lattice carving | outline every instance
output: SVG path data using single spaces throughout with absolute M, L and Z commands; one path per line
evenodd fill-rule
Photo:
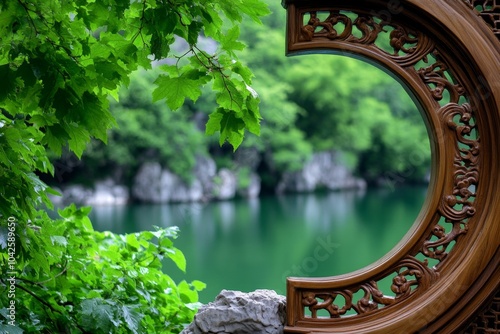
M 500 0 L 464 0 L 471 8 L 477 10 L 480 16 L 493 31 L 500 41 Z
M 390 31 L 388 43 L 393 50 L 388 56 L 402 66 L 413 64 L 420 60 L 434 48 L 433 42 L 421 33 L 410 30 L 401 25 L 384 21 L 373 16 L 364 14 L 360 14 L 354 19 L 339 10 L 332 10 L 324 21 L 319 20 L 317 11 L 303 14 L 310 17 L 306 25 L 301 28 L 301 41 L 312 41 L 313 39 L 324 38 L 334 41 L 342 41 L 359 44 L 365 44 L 372 48 L 377 52 L 387 54 L 387 52 L 380 48 L 375 44 L 381 33 L 386 33 Z M 357 32 L 362 35 L 357 38 L 356 33 Z
M 410 296 L 416 287 L 426 288 L 430 286 L 437 277 L 438 273 L 428 267 L 426 261 L 420 261 L 412 257 L 408 257 L 397 265 L 392 282 L 391 289 L 395 296 L 387 296 L 380 290 L 376 281 L 372 280 L 366 283 L 361 284 L 355 288 L 336 291 L 312 291 L 304 290 L 302 293 L 302 304 L 309 309 L 312 318 L 318 318 L 317 314 L 318 310 L 326 310 L 329 314 L 331 318 L 339 318 L 350 310 L 354 310 L 358 314 L 364 314 L 373 311 L 382 307 L 391 305 Z M 356 300 L 353 295 L 359 291 L 363 291 L 363 297 Z
M 408 298 L 420 289 L 426 290 L 439 276 L 439 270 L 437 265 L 430 268 L 428 259 L 436 260 L 441 263 L 459 240 L 460 235 L 467 233 L 469 219 L 477 212 L 474 203 L 479 177 L 478 163 L 480 146 L 473 109 L 467 101 L 467 93 L 462 85 L 455 80 L 452 72 L 432 38 L 419 31 L 415 31 L 395 22 L 388 22 L 369 14 L 335 10 L 327 12 L 304 12 L 302 22 L 306 22 L 300 29 L 300 43 L 313 42 L 317 40 L 357 44 L 362 44 L 372 52 L 383 56 L 420 79 L 423 86 L 427 88 L 430 95 L 436 102 L 435 112 L 441 121 L 445 132 L 440 139 L 455 143 L 455 151 L 453 163 L 453 188 L 447 190 L 439 206 L 439 216 L 434 223 L 419 248 L 398 263 L 382 277 L 378 277 L 345 289 L 329 290 L 321 290 L 302 288 L 298 289 L 304 314 L 310 313 L 309 318 L 318 318 L 319 310 L 324 310 L 321 314 L 327 313 L 331 319 L 341 320 L 343 316 L 355 314 L 362 315 L 397 303 Z M 393 296 L 388 296 L 379 287 L 378 282 L 386 278 L 392 278 L 391 289 Z
M 491 303 L 478 315 L 474 321 L 470 324 L 465 332 L 467 334 L 478 334 L 493 333 L 497 334 L 500 333 L 500 289 L 496 294 Z

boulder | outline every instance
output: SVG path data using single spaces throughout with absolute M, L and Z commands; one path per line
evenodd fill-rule
M 79 205 L 124 205 L 128 203 L 129 199 L 129 192 L 126 186 L 116 184 L 113 180 L 108 179 L 96 182 L 93 188 L 88 188 L 81 185 L 73 185 L 67 186 L 61 193 L 63 194 L 57 204 L 62 204 L 67 205 L 71 203 L 75 203 Z
M 228 334 L 232 333 L 245 334 L 281 334 L 285 323 L 286 309 L 286 297 L 282 296 L 271 290 L 259 290 L 249 293 L 245 293 L 238 291 L 223 290 L 217 297 L 215 301 L 201 307 L 195 316 L 194 321 L 180 334 L 200 334 L 204 333 L 219 334 Z

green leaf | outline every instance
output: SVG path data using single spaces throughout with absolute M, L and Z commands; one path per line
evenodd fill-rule
M 136 310 L 137 307 L 131 307 L 124 305 L 122 307 L 122 313 L 129 330 L 131 330 L 133 333 L 138 334 L 139 326 L 142 318 L 145 315 L 137 311 Z
M 247 106 L 251 107 L 243 110 L 243 120 L 247 129 L 251 132 L 257 135 L 260 135 L 260 119 L 261 119 L 258 107 L 258 99 L 252 99 L 250 96 L 247 100 Z
M 197 291 L 201 291 L 205 289 L 206 288 L 206 284 L 198 280 L 195 280 L 191 282 L 191 284 L 196 290 Z
M 231 66 L 231 70 L 235 73 L 239 74 L 247 85 L 251 83 L 251 80 L 253 76 L 254 76 L 252 72 L 249 68 L 238 61 L 237 61 Z M 257 95 L 255 91 L 251 93 L 253 94 L 251 95 Z
M 217 109 L 217 110 L 213 112 L 209 115 L 209 119 L 206 125 L 206 134 L 208 135 L 212 135 L 216 132 L 219 132 L 221 129 L 221 122 L 225 114 L 224 109 L 220 108 Z
M 234 56 L 234 50 L 242 50 L 245 48 L 245 44 L 241 42 L 238 41 L 239 35 L 240 35 L 240 31 L 239 26 L 236 25 L 227 31 L 227 32 L 220 40 L 221 44 L 221 48 L 229 53 L 229 54 Z
M 244 137 L 244 129 L 245 125 L 244 121 L 240 118 L 236 116 L 234 112 L 220 108 L 219 107 L 216 111 L 209 115 L 209 119 L 206 125 L 206 134 L 211 135 L 218 131 L 220 132 L 219 144 L 222 146 L 226 141 L 230 143 L 233 147 L 233 150 L 236 150 L 242 142 Z
M 194 102 L 201 96 L 201 85 L 209 81 L 209 77 L 205 73 L 194 69 L 186 72 L 177 77 L 168 76 L 164 75 L 160 75 L 155 82 L 158 87 L 153 92 L 153 102 L 166 98 L 166 102 L 170 109 L 176 110 L 182 106 L 186 98 L 190 99 Z
M 184 255 L 180 250 L 176 248 L 172 248 L 171 251 L 167 252 L 167 256 L 171 259 L 172 259 L 178 268 L 184 272 L 186 271 L 186 260 Z
M 213 86 L 213 89 L 218 92 L 216 95 L 216 101 L 220 107 L 238 112 L 242 110 L 246 96 L 250 94 L 245 83 L 235 79 L 229 79 L 222 75 L 215 78 Z
M 82 316 L 81 323 L 84 328 L 91 331 L 100 330 L 107 332 L 111 331 L 112 327 L 115 326 L 115 327 L 120 323 L 115 320 L 115 316 L 111 305 L 105 304 L 101 298 L 95 298 L 91 299 L 87 299 L 83 300 L 81 304 L 82 312 L 81 311 Z
M 130 246 L 137 250 L 140 248 L 140 244 L 135 234 L 127 234 L 126 237 L 126 243 Z
M 53 245 L 57 245 L 55 244 L 61 245 L 65 247 L 69 244 L 68 243 L 67 239 L 63 236 L 50 236 L 50 238 L 52 242 Z
M 87 144 L 90 140 L 90 135 L 86 128 L 73 123 L 67 126 L 66 129 L 70 137 L 69 142 L 69 148 L 76 154 L 78 158 L 82 158 L 81 157 L 85 149 Z

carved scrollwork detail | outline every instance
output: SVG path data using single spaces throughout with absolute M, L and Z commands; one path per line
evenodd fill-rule
M 479 170 L 478 166 L 480 147 L 480 143 L 479 138 L 474 138 L 474 132 L 477 126 L 473 123 L 472 110 L 470 104 L 466 103 L 462 105 L 454 103 L 449 103 L 441 108 L 438 112 L 443 121 L 454 134 L 455 144 L 455 156 L 454 165 L 455 169 L 454 176 L 454 187 L 451 195 L 446 196 L 442 202 L 441 211 L 444 217 L 452 221 L 459 221 L 467 219 L 473 216 L 476 210 L 472 202 L 476 196 L 475 189 L 479 180 Z M 456 119 L 458 115 L 458 122 Z
M 362 284 L 356 288 L 336 291 L 302 291 L 302 306 L 308 308 L 311 314 L 310 318 L 318 318 L 317 314 L 319 310 L 326 310 L 332 319 L 339 318 L 350 310 L 354 310 L 358 314 L 364 314 L 375 310 L 382 306 L 388 306 L 407 298 L 412 294 L 416 287 L 420 287 L 424 288 L 429 287 L 438 276 L 436 272 L 428 268 L 427 261 L 422 262 L 413 257 L 407 257 L 399 263 L 395 269 L 391 287 L 394 296 L 386 296 L 378 287 L 377 282 L 373 280 L 366 283 Z M 355 293 L 359 291 L 363 291 L 363 296 L 358 301 L 354 300 Z M 340 297 L 342 300 L 340 303 L 336 300 Z
M 423 81 L 428 87 L 433 97 L 437 101 L 441 101 L 443 98 L 443 93 L 448 90 L 451 102 L 458 103 L 460 96 L 464 95 L 465 90 L 462 86 L 449 81 L 445 74 L 448 69 L 445 63 L 439 60 L 439 54 L 437 51 L 432 52 L 432 56 L 438 59 L 436 62 L 427 67 L 422 68 L 417 71 L 419 75 Z
M 379 35 L 380 32 L 385 31 L 384 27 L 387 23 L 383 21 L 379 23 L 375 21 L 373 16 L 363 15 L 359 15 L 354 22 L 354 25 L 361 31 L 362 35 L 360 38 L 352 38 L 353 42 L 365 44 L 373 44 Z
M 363 314 L 378 309 L 380 304 L 385 306 L 393 304 L 396 300 L 394 298 L 389 296 L 385 296 L 379 289 L 376 281 L 373 280 L 365 284 L 361 285 L 360 289 L 364 291 L 364 295 L 353 307 L 355 311 L 359 314 Z
M 403 26 L 397 26 L 390 34 L 390 44 L 392 48 L 393 46 L 394 51 L 394 55 L 397 55 L 401 51 L 408 53 L 414 53 L 416 50 L 416 46 L 412 46 L 408 48 L 406 45 L 409 44 L 413 44 L 415 45 L 419 42 L 419 38 L 410 36 L 410 34 Z
M 409 256 L 398 263 L 397 275 L 393 279 L 393 284 L 391 285 L 391 289 L 396 295 L 395 299 L 399 300 L 407 298 L 413 291 L 412 287 L 414 288 L 419 287 L 423 289 L 429 288 L 437 278 L 439 274 L 435 271 L 429 268 L 428 265 L 427 260 L 421 261 L 413 257 Z
M 453 165 L 455 169 L 453 176 L 453 188 L 450 194 L 444 196 L 440 203 L 438 210 L 443 217 L 446 223 L 452 224 L 452 228 L 450 232 L 446 233 L 444 227 L 439 224 L 435 224 L 431 233 L 432 233 L 424 243 L 421 251 L 425 256 L 442 261 L 447 255 L 447 247 L 451 242 L 456 240 L 459 235 L 467 233 L 468 229 L 468 220 L 477 212 L 474 203 L 476 195 L 476 188 L 479 181 L 479 172 L 478 163 L 480 147 L 479 144 L 479 138 L 474 138 L 473 133 L 476 127 L 475 123 L 473 123 L 473 112 L 470 104 L 466 103 L 459 105 L 456 103 L 449 103 L 438 110 L 438 114 L 446 126 L 450 131 L 448 137 L 455 142 L 455 157 Z
M 310 17 L 307 24 L 301 30 L 301 35 L 303 40 L 310 41 L 315 37 L 325 37 L 332 40 L 337 39 L 341 40 L 346 39 L 351 36 L 352 30 L 352 22 L 350 18 L 343 14 L 336 10 L 332 10 L 329 15 L 325 21 L 321 21 L 317 16 L 317 12 L 315 11 L 309 13 Z M 343 31 L 339 33 L 335 27 L 338 23 L 342 23 L 344 27 Z M 318 31 L 318 27 L 323 28 Z
M 330 314 L 330 318 L 340 318 L 340 316 L 346 314 L 346 312 L 352 308 L 352 302 L 353 296 L 351 292 L 347 290 L 342 291 L 334 292 L 322 292 L 318 293 L 312 292 L 303 292 L 303 297 L 302 302 L 304 306 L 308 307 L 311 312 L 311 318 L 317 318 L 317 311 L 322 309 L 326 310 Z M 334 303 L 339 296 L 342 296 L 345 302 L 344 306 L 340 307 Z
M 300 36 L 302 42 L 307 42 L 319 38 L 326 38 L 330 40 L 344 41 L 350 43 L 367 45 L 378 53 L 384 54 L 402 66 L 409 66 L 416 63 L 420 60 L 434 48 L 434 43 L 428 38 L 421 33 L 409 30 L 403 26 L 395 23 L 385 21 L 372 15 L 363 14 L 359 14 L 353 19 L 337 10 L 330 10 L 327 18 L 323 22 L 318 16 L 318 12 L 314 11 L 308 12 L 309 18 L 306 25 L 301 27 Z M 387 52 L 375 44 L 382 32 L 386 33 L 390 31 L 388 43 L 393 49 L 392 53 Z M 361 34 L 360 38 L 354 35 L 354 27 Z

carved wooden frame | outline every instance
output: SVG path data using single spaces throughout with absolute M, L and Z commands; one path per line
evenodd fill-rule
M 492 300 L 499 288 L 500 265 L 500 43 L 498 39 L 500 26 L 500 6 L 493 0 L 282 0 L 287 12 L 287 55 L 310 53 L 333 53 L 356 57 L 374 64 L 392 75 L 405 86 L 419 107 L 429 134 L 432 153 L 432 171 L 428 194 L 420 215 L 407 235 L 391 252 L 375 263 L 361 270 L 341 276 L 320 278 L 287 278 L 287 325 L 284 333 L 438 333 L 465 332 L 476 315 Z M 390 292 L 379 288 L 379 281 L 392 280 Z M 500 323 L 493 321 L 493 332 L 500 332 Z M 389 49 L 382 47 L 379 39 L 385 39 Z M 318 312 L 327 313 L 327 317 L 318 317 Z

